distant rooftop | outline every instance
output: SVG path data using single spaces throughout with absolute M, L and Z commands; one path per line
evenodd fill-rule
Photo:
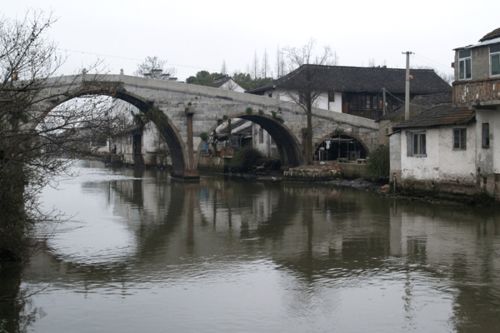
M 489 40 L 496 39 L 496 38 L 500 38 L 500 28 L 498 28 L 490 32 L 481 38 L 479 41 L 482 42 Z
M 250 93 L 258 94 L 274 88 L 281 88 L 295 90 L 302 88 L 307 84 L 314 90 L 319 91 L 356 92 L 376 93 L 380 92 L 383 87 L 392 93 L 403 94 L 405 90 L 405 69 L 398 68 L 376 67 L 329 66 L 308 64 L 302 66 L 288 74 L 274 81 L 270 84 L 248 91 Z M 411 86 L 411 94 L 428 94 L 446 92 L 451 91 L 451 87 L 431 69 L 411 69 L 410 74 L 412 75 Z
M 454 50 L 467 49 L 471 49 L 488 45 L 500 43 L 500 28 L 498 28 L 488 33 L 480 39 L 478 43 L 477 44 L 469 45 L 457 48 Z

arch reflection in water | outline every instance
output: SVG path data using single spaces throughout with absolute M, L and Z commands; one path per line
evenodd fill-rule
M 146 173 L 142 176 L 116 171 L 108 182 L 84 182 L 84 198 L 93 193 L 105 201 L 97 223 L 107 225 L 106 213 L 113 216 L 112 223 L 120 223 L 135 245 L 115 261 L 74 260 L 75 256 L 64 254 L 65 248 L 56 246 L 35 256 L 23 274 L 23 285 L 32 288 L 47 284 L 51 288 L 32 297 L 33 306 L 42 308 L 48 315 L 31 324 L 36 332 L 61 331 L 64 325 L 72 325 L 73 331 L 85 331 L 86 327 L 77 324 L 84 308 L 95 330 L 120 331 L 154 330 L 166 325 L 174 331 L 234 330 L 235 326 L 244 331 L 283 330 L 294 332 L 327 330 L 333 327 L 337 330 L 422 331 L 470 331 L 472 327 L 488 332 L 500 326 L 500 258 L 500 222 L 495 211 L 477 211 L 470 208 L 389 200 L 370 193 L 303 184 L 258 184 L 203 178 L 200 184 L 172 183 L 160 173 Z M 93 252 L 84 253 L 79 257 L 92 256 Z

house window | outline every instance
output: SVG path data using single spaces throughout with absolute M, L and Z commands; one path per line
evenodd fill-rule
M 453 131 L 453 149 L 458 150 L 466 150 L 466 128 L 454 128 Z
M 262 144 L 264 143 L 264 138 L 263 129 L 261 128 L 259 128 L 259 143 Z
M 426 131 L 420 131 L 416 132 L 414 131 L 408 131 L 407 134 L 407 156 L 422 157 L 426 157 Z
M 482 123 L 482 148 L 489 148 L 490 146 L 490 136 L 489 123 Z
M 366 109 L 371 109 L 372 102 L 371 97 L 372 96 L 366 96 L 366 101 L 365 99 L 366 105 Z
M 492 76 L 499 75 L 500 75 L 500 43 L 496 45 L 490 46 L 490 72 Z
M 471 77 L 471 50 L 469 49 L 467 50 L 463 50 L 459 51 L 459 79 L 470 79 Z
M 328 94 L 328 102 L 331 103 L 335 102 L 335 92 L 333 91 L 329 91 Z

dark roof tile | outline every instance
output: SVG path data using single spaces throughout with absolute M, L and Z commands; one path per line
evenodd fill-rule
M 481 38 L 479 41 L 482 42 L 493 39 L 498 38 L 500 37 L 500 28 L 498 28 L 490 32 Z
M 425 128 L 442 126 L 461 125 L 465 125 L 474 120 L 475 118 L 475 111 L 467 108 L 459 108 L 455 107 L 450 104 L 441 104 L 423 111 L 410 120 L 404 121 L 393 126 L 394 130 L 409 128 Z
M 378 93 L 384 87 L 392 93 L 402 94 L 405 90 L 405 69 L 380 67 L 362 67 L 310 65 L 301 65 L 299 68 L 268 85 L 249 91 L 251 93 L 261 93 L 272 88 L 277 87 L 294 90 L 299 89 L 303 89 L 307 84 L 312 90 L 321 91 L 358 92 Z M 411 94 L 427 94 L 445 92 L 451 91 L 451 87 L 432 70 L 428 69 L 411 69 L 410 73 L 412 77 L 411 84 Z

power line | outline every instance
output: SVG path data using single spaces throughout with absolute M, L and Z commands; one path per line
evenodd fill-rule
M 87 55 L 91 55 L 101 57 L 121 59 L 131 61 L 137 62 L 141 62 L 144 61 L 144 58 L 141 59 L 137 58 L 110 54 L 100 53 L 86 51 L 70 49 L 62 48 L 58 48 L 58 50 L 66 52 L 77 53 Z M 210 68 L 198 66 L 189 65 L 181 64 L 168 63 L 168 65 L 176 67 L 193 69 L 198 70 L 203 69 L 212 71 L 216 71 L 215 70 L 214 68 Z
M 449 64 L 446 65 L 440 62 L 430 58 L 422 55 L 423 54 L 419 54 L 415 53 L 414 55 L 418 58 L 420 58 L 424 60 L 426 60 L 427 63 L 432 65 L 436 65 L 442 69 L 444 70 L 446 67 L 449 71 Z

